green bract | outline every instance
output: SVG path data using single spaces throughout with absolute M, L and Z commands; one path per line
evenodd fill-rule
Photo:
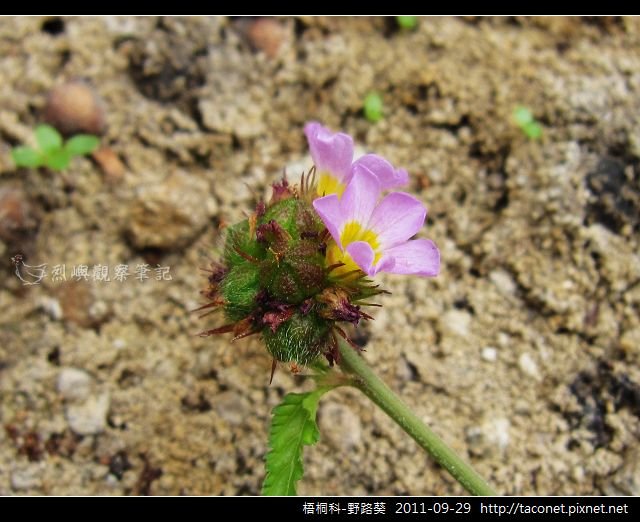
M 49 125 L 38 125 L 35 130 L 35 136 L 38 145 L 37 149 L 26 146 L 15 147 L 12 151 L 12 158 L 16 166 L 34 168 L 44 166 L 56 171 L 66 168 L 73 157 L 90 154 L 99 144 L 99 139 L 95 136 L 82 134 L 74 136 L 64 143 L 61 135 L 55 128 Z
M 284 181 L 274 186 L 274 196 L 269 204 L 260 203 L 250 217 L 228 229 L 221 261 L 213 263 L 208 288 L 202 293 L 211 301 L 201 309 L 221 306 L 228 324 L 202 333 L 208 335 L 230 332 L 239 338 L 258 333 L 263 338 L 267 351 L 275 361 L 307 366 L 323 354 L 331 363 L 335 361 L 337 345 L 336 334 L 345 335 L 337 323 L 346 322 L 357 325 L 360 319 L 371 317 L 359 309 L 364 301 L 380 292 L 362 272 L 351 274 L 334 274 L 335 270 L 344 264 L 327 265 L 327 243 L 332 240 L 324 224 L 312 206 L 315 190 L 310 192 L 305 186 L 291 187 Z
M 290 360 L 291 356 L 295 353 L 295 361 L 300 364 L 308 365 L 316 359 L 324 347 L 330 329 L 328 323 L 315 312 L 311 312 L 306 315 L 297 312 L 273 333 L 269 328 L 263 334 L 266 346 L 270 354 L 277 360 Z

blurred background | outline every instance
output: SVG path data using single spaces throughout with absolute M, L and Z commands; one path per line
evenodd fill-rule
M 410 191 L 428 205 L 429 217 L 421 236 L 433 239 L 442 251 L 442 274 L 435 279 L 382 276 L 387 291 L 373 321 L 351 333 L 368 361 L 426 422 L 504 494 L 640 495 L 640 253 L 640 21 L 636 18 L 423 18 L 400 22 L 395 18 L 337 18 L 109 17 L 0 17 L 0 494 L 172 494 L 243 495 L 260 493 L 270 411 L 285 393 L 306 389 L 310 384 L 281 368 L 269 386 L 271 360 L 257 339 L 229 343 L 229 337 L 199 338 L 196 333 L 223 324 L 220 314 L 200 319 L 191 310 L 201 305 L 207 265 L 218 255 L 223 225 L 241 220 L 285 170 L 292 181 L 311 165 L 302 126 L 311 119 L 353 135 L 360 152 L 377 152 L 411 173 Z M 300 494 L 460 495 L 464 491 L 383 414 L 354 391 L 338 390 L 324 398 L 319 409 L 320 443 L 306 451 Z M 14 166 L 11 148 L 34 143 L 34 128 L 46 121 L 68 136 L 81 132 L 99 135 L 101 147 L 91 155 L 74 158 L 63 171 Z

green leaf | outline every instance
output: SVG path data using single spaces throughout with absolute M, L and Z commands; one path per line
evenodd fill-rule
M 35 136 L 41 150 L 47 154 L 51 153 L 51 152 L 62 148 L 62 138 L 59 132 L 52 126 L 42 124 L 44 125 L 38 125 L 35 130 Z
M 407 30 L 413 29 L 417 26 L 418 22 L 418 16 L 396 16 L 396 21 L 399 26 L 404 29 L 409 29 Z
M 71 160 L 71 156 L 66 149 L 59 149 L 53 151 L 45 157 L 44 162 L 46 166 L 55 171 L 62 170 L 67 167 Z
M 271 496 L 278 495 L 296 495 L 296 483 L 303 477 L 303 468 L 302 453 L 304 445 L 314 445 L 319 439 L 319 431 L 316 421 L 316 415 L 319 399 L 331 387 L 323 387 L 308 393 L 296 394 L 287 394 L 281 403 L 273 409 L 273 414 L 269 440 L 270 449 L 265 458 L 266 468 L 266 477 L 263 484 L 262 494 Z
M 40 167 L 43 163 L 43 159 L 40 152 L 28 146 L 20 146 L 14 148 L 11 152 L 12 158 L 17 167 Z
M 99 144 L 99 138 L 95 136 L 87 134 L 80 134 L 75 136 L 74 136 L 67 141 L 65 145 L 67 152 L 73 156 L 79 156 L 88 154 L 94 151 Z
M 522 130 L 529 139 L 539 139 L 542 135 L 542 129 L 538 122 L 532 121 L 522 126 Z
M 367 119 L 372 122 L 377 122 L 381 120 L 383 116 L 383 102 L 381 96 L 375 92 L 370 92 L 365 98 L 363 104 L 364 114 Z
M 513 117 L 515 121 L 519 126 L 523 127 L 531 122 L 535 121 L 532 112 L 527 108 L 523 106 L 520 106 L 515 109 L 513 113 Z

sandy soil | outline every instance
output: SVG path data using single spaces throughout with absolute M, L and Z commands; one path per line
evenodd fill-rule
M 0 18 L 0 344 L 0 494 L 257 494 L 260 490 L 270 410 L 286 392 L 305 389 L 306 382 L 283 371 L 269 387 L 270 359 L 257 340 L 230 344 L 227 337 L 201 339 L 194 334 L 219 324 L 219 316 L 200 319 L 189 311 L 201 304 L 202 270 L 220 247 L 219 225 L 239 220 L 286 167 L 293 178 L 310 165 L 302 127 L 311 118 L 353 134 L 363 150 L 375 151 L 410 171 L 413 191 L 430 209 L 424 236 L 434 239 L 442 251 L 443 269 L 437 280 L 418 280 L 391 276 L 381 279 L 392 294 L 357 338 L 366 347 L 366 358 L 436 432 L 465 457 L 503 494 L 640 495 L 640 253 L 640 22 L 636 19 L 423 18 L 415 31 L 398 31 L 392 19 L 279 19 L 274 22 L 217 18 Z M 319 408 L 322 441 L 305 453 L 307 473 L 298 490 L 303 494 L 459 494 L 462 488 L 428 459 L 405 434 L 355 390 L 330 393 Z M 30 141 L 52 87 L 76 78 L 87 79 L 104 102 L 107 130 L 102 140 L 125 165 L 122 175 L 105 174 L 97 161 L 79 157 L 63 173 L 13 167 L 9 148 Z M 11 256 L 23 252 L 31 265 L 48 263 L 49 275 L 38 285 L 24 286 L 14 273 Z M 543 127 L 543 139 L 531 142 L 510 118 L 517 104 L 529 107 Z M 362 117 L 362 99 L 373 88 L 383 95 L 386 118 L 374 125 Z M 109 265 L 111 281 L 75 280 L 70 272 L 79 265 Z M 65 264 L 67 281 L 53 281 L 52 267 Z M 119 263 L 132 271 L 126 282 L 113 279 Z M 170 267 L 171 280 L 155 280 L 157 266 Z M 135 280 L 136 266 L 149 266 L 148 280 Z

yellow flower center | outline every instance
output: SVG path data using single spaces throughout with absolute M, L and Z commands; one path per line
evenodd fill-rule
M 339 181 L 336 177 L 325 171 L 320 173 L 317 189 L 317 193 L 319 197 L 335 194 L 339 197 L 341 197 L 346 187 L 346 185 Z
M 368 243 L 375 252 L 376 252 L 380 245 L 377 236 L 373 231 L 363 228 L 361 224 L 355 221 L 352 221 L 345 224 L 340 237 L 343 247 L 345 247 L 351 243 L 358 241 L 363 241 Z M 380 257 L 378 253 L 376 257 Z
M 345 224 L 340 236 L 341 243 L 345 249 L 350 244 L 357 241 L 364 241 L 370 245 L 375 254 L 373 263 L 376 265 L 381 257 L 379 250 L 380 245 L 377 234 L 369 229 L 365 229 L 360 223 L 352 221 Z M 341 262 L 345 265 L 336 269 L 331 274 L 339 275 L 356 270 L 360 270 L 360 268 L 346 251 L 342 252 L 336 243 L 333 240 L 327 248 L 327 261 L 329 266 Z

